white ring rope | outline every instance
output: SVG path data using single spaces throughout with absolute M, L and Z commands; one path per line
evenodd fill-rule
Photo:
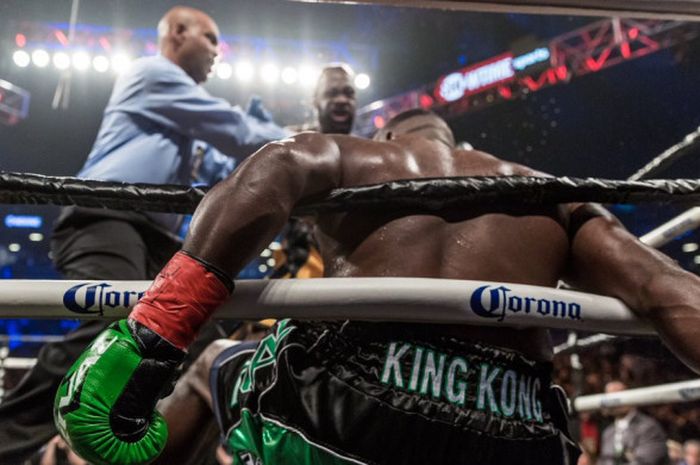
M 519 284 L 424 278 L 324 278 L 289 280 L 237 280 L 235 293 L 217 312 L 216 317 L 236 319 L 290 318 L 327 320 L 348 319 L 367 321 L 397 321 L 519 327 L 538 327 L 639 335 L 655 334 L 650 325 L 637 317 L 620 300 L 580 292 Z M 0 318 L 123 318 L 149 285 L 150 281 L 80 281 L 0 280 Z
M 578 397 L 573 400 L 573 409 L 577 412 L 592 411 L 610 407 L 627 406 L 639 406 L 670 403 L 688 402 L 700 399 L 700 379 L 686 381 L 627 390 L 613 393 L 591 395 Z
M 695 229 L 700 225 L 700 207 L 693 207 L 644 235 L 640 237 L 640 241 L 654 248 L 659 248 L 688 231 Z

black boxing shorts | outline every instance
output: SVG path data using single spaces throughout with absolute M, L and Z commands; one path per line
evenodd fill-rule
M 307 322 L 282 319 L 258 345 L 240 344 L 222 352 L 213 365 L 211 381 L 215 407 L 226 445 L 234 458 L 234 464 L 247 465 L 309 464 L 456 465 L 554 465 L 575 464 L 579 451 L 566 432 L 565 398 L 550 386 L 551 364 L 530 360 L 516 352 L 427 333 L 420 325 L 346 322 Z

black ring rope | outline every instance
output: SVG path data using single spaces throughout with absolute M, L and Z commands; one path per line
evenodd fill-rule
M 700 202 L 700 179 L 625 181 L 594 178 L 507 176 L 503 177 L 461 177 L 402 180 L 372 185 L 336 189 L 321 198 L 309 199 L 295 208 L 294 215 L 305 215 L 321 212 L 339 212 L 360 208 L 397 209 L 416 209 L 426 211 L 437 211 L 448 208 L 493 203 L 512 205 L 528 205 L 550 203 L 584 202 L 615 203 L 666 202 L 693 204 Z M 171 213 L 192 213 L 207 189 L 172 185 L 132 184 L 20 173 L 0 172 L 0 204 L 51 204 Z

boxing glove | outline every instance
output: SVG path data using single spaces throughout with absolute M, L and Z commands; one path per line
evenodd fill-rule
M 55 423 L 60 433 L 77 453 L 94 464 L 140 465 L 149 463 L 161 453 L 167 441 L 167 427 L 161 415 L 154 410 L 158 400 L 170 392 L 178 367 L 185 355 L 184 349 L 191 343 L 200 327 L 220 304 L 228 297 L 233 288 L 233 282 L 207 264 L 183 252 L 178 252 L 165 267 L 138 303 L 127 320 L 119 321 L 100 334 L 69 370 L 57 393 L 54 408 Z

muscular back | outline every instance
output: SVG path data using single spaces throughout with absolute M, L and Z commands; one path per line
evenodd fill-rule
M 194 217 L 183 249 L 234 276 L 273 239 L 286 222 L 295 205 L 307 198 L 325 194 L 334 188 L 356 186 L 412 178 L 480 175 L 537 174 L 525 167 L 505 162 L 477 151 L 454 151 L 433 138 L 404 133 L 387 142 L 370 141 L 351 137 L 304 133 L 284 141 L 267 145 L 243 163 L 233 175 L 210 190 Z M 484 205 L 429 214 L 416 211 L 359 211 L 345 214 L 319 215 L 315 220 L 326 276 L 343 277 L 371 276 L 424 277 L 480 280 L 554 286 L 563 273 L 569 251 L 563 216 L 556 207 L 538 207 L 519 209 L 511 205 Z M 443 326 L 435 329 L 454 336 L 512 348 L 538 358 L 547 358 L 551 355 L 546 331 L 468 326 Z
M 564 271 L 569 249 L 563 215 L 557 207 L 518 208 L 507 205 L 490 204 L 429 214 L 409 211 L 355 212 L 325 216 L 317 220 L 317 231 L 325 266 L 325 275 L 334 277 L 377 276 L 428 277 L 522 283 L 554 287 Z M 446 144 L 414 136 L 405 136 L 391 143 L 380 143 L 336 138 L 341 154 L 341 187 L 380 183 L 400 179 L 459 176 L 536 175 L 533 171 L 477 151 L 452 151 Z M 523 351 L 534 357 L 545 358 L 549 355 L 548 340 L 544 331 L 532 330 L 523 331 L 501 328 L 445 327 L 440 330 Z

